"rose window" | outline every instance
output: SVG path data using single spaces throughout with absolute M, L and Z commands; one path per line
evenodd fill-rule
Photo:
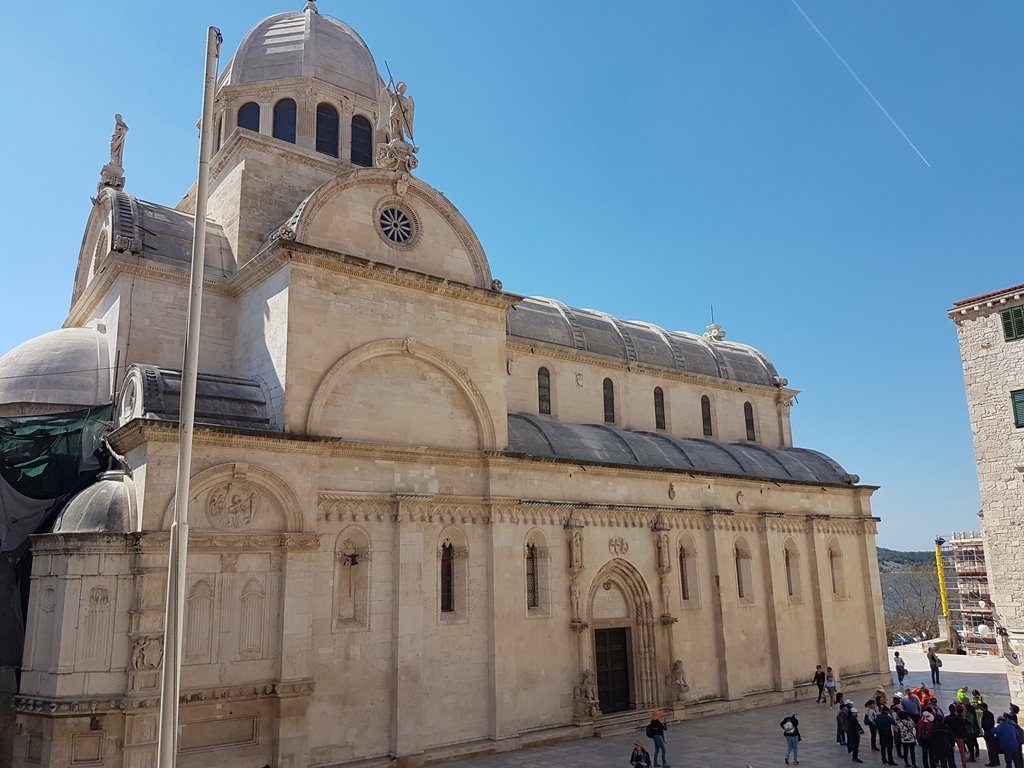
M 381 231 L 388 240 L 398 245 L 406 245 L 412 238 L 415 231 L 415 225 L 413 219 L 402 209 L 395 207 L 387 207 L 382 210 L 379 216 L 379 223 Z

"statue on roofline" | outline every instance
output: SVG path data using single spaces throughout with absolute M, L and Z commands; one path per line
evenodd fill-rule
M 415 154 L 420 149 L 414 145 L 413 130 L 415 103 L 412 96 L 406 94 L 407 86 L 404 81 L 400 81 L 392 87 L 392 80 L 380 91 L 377 129 L 383 136 L 383 140 L 379 145 L 377 160 L 379 167 L 406 172 L 413 170 L 419 164 Z

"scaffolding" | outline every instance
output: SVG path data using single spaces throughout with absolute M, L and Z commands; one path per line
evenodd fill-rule
M 953 532 L 948 540 L 936 538 L 937 568 L 940 580 L 940 594 L 943 599 L 943 610 L 951 634 L 950 641 L 970 655 L 999 655 L 997 640 L 997 626 L 988 583 L 983 542 L 979 532 Z

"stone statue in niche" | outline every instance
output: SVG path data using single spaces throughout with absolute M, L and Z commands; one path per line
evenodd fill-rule
M 214 525 L 222 530 L 243 530 L 251 527 L 255 522 L 259 513 L 259 496 L 254 488 L 246 481 L 232 480 L 221 485 L 212 491 L 209 497 L 207 511 L 209 518 Z
M 163 648 L 162 638 L 157 636 L 136 639 L 131 654 L 131 665 L 133 670 L 140 671 L 157 669 L 161 664 Z
M 666 571 L 671 569 L 671 559 L 669 541 L 669 537 L 667 533 L 658 534 L 657 544 L 658 568 Z
M 570 539 L 570 570 L 576 572 L 583 569 L 583 549 L 582 534 L 578 528 L 573 530 Z
M 680 702 L 684 701 L 689 688 L 686 681 L 682 661 L 678 659 L 672 662 L 670 674 L 666 677 L 666 684 L 672 693 L 675 702 Z
M 598 697 L 595 672 L 587 668 L 580 674 L 580 681 L 574 692 L 574 706 L 575 714 L 578 719 L 593 719 L 601 715 Z

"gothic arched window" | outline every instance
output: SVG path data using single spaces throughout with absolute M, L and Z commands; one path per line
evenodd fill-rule
M 748 441 L 756 441 L 756 434 L 753 407 L 750 402 L 746 402 L 744 405 L 744 414 L 746 429 L 746 436 Z
M 545 367 L 539 368 L 537 376 L 538 380 L 538 409 L 540 414 L 551 414 L 551 394 L 550 375 L 549 370 Z
M 371 168 L 373 164 L 373 135 L 371 123 L 367 118 L 361 115 L 354 115 L 351 122 L 351 146 L 350 159 L 353 164 Z
M 615 411 L 614 384 L 610 378 L 605 378 L 603 382 L 604 421 L 607 423 L 615 423 Z
M 241 107 L 238 111 L 237 121 L 238 127 L 258 133 L 260 129 L 260 107 L 258 103 L 254 102 L 248 102 Z
M 657 386 L 654 390 L 654 405 L 656 429 L 662 430 L 666 429 L 665 404 L 663 389 Z
M 441 558 L 441 612 L 448 613 L 455 611 L 454 578 L 454 545 L 446 542 L 442 545 Z
M 526 551 L 525 564 L 527 603 L 527 608 L 538 608 L 540 604 L 538 585 L 538 555 L 536 545 L 532 542 L 527 545 Z
M 710 399 L 707 395 L 701 396 L 701 410 L 703 431 L 703 435 L 709 437 L 713 436 L 713 429 L 711 405 Z
M 339 156 L 339 114 L 336 108 L 326 103 L 322 103 L 317 106 L 316 117 L 316 151 L 335 157 Z
M 276 103 L 273 110 L 273 122 L 272 135 L 277 138 L 293 144 L 296 142 L 296 122 L 297 110 L 296 103 L 293 99 L 285 98 Z

